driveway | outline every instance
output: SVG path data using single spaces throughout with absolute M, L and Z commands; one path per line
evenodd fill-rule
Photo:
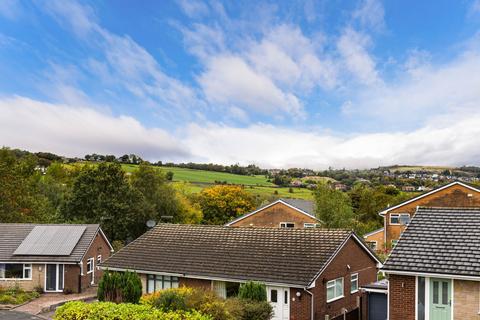
M 30 314 L 16 311 L 0 310 L 0 319 L 5 320 L 39 320 L 42 319 L 38 317 Z

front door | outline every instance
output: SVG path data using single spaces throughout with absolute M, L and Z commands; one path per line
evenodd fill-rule
M 63 291 L 64 283 L 63 285 L 64 269 L 64 265 L 62 264 L 47 264 L 45 267 L 45 291 L 50 292 L 54 291 L 58 292 L 59 291 Z
M 430 283 L 430 319 L 441 320 L 451 320 L 451 294 L 452 296 L 451 280 L 447 279 L 443 279 L 431 278 Z
M 267 296 L 268 300 L 273 307 L 274 315 L 272 320 L 290 320 L 290 307 L 289 302 L 290 298 L 289 293 L 289 288 L 279 287 L 272 287 L 268 286 L 267 289 Z

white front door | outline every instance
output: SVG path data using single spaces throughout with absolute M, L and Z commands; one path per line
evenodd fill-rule
M 290 299 L 289 288 L 268 286 L 267 289 L 267 298 L 273 308 L 274 314 L 272 320 L 290 320 Z

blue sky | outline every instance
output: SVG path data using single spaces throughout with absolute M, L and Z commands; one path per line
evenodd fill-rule
M 383 1 L 375 0 L 345 1 L 185 1 L 27 1 L 4 0 L 0 4 L 0 145 L 80 156 L 88 153 L 136 153 L 150 160 L 256 164 L 266 167 L 298 166 L 315 168 L 336 167 L 362 168 L 401 163 L 443 165 L 479 164 L 480 100 L 480 1 Z

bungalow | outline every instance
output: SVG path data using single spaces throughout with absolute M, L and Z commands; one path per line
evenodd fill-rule
M 378 251 L 389 249 L 395 246 L 401 234 L 419 206 L 432 207 L 480 207 L 480 189 L 465 183 L 459 181 L 455 181 L 435 189 L 417 196 L 391 207 L 385 209 L 378 214 L 384 218 L 384 228 L 368 234 L 364 235 L 364 240 L 368 243 L 372 244 L 376 241 L 376 247 Z
M 480 283 L 480 208 L 419 208 L 382 269 L 387 274 L 389 281 L 389 295 L 388 308 L 389 320 L 447 320 L 460 319 L 464 320 L 479 319 Z
M 311 228 L 315 227 L 321 223 L 320 220 L 315 217 L 315 207 L 313 201 L 298 199 L 279 199 L 271 203 L 261 207 L 251 212 L 241 216 L 226 224 L 226 226 L 237 227 L 259 227 L 292 228 Z
M 101 264 L 101 268 L 116 271 L 133 270 L 140 274 L 144 292 L 152 292 L 163 289 L 182 286 L 197 287 L 214 291 L 221 297 L 228 297 L 236 294 L 241 283 L 251 280 L 265 283 L 267 287 L 267 296 L 275 311 L 274 320 L 298 320 L 331 319 L 345 313 L 359 314 L 360 298 L 362 294 L 359 288 L 376 280 L 377 267 L 380 263 L 375 255 L 358 236 L 348 230 L 263 228 L 234 228 L 223 226 L 160 224 L 126 246 Z
M 0 286 L 9 286 L 17 284 L 25 290 L 30 291 L 40 287 L 46 292 L 80 292 L 86 288 L 96 285 L 103 272 L 96 266 L 111 254 L 113 249 L 103 232 L 98 224 L 79 225 L 69 224 L 16 224 L 0 223 Z

